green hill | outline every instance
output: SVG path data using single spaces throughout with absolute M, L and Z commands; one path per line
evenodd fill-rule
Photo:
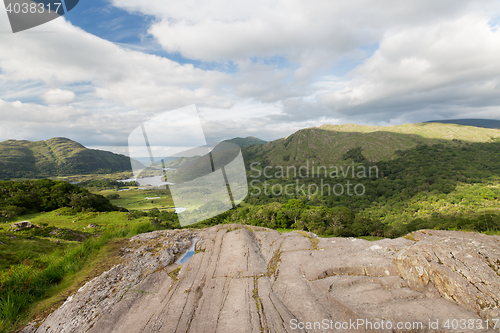
M 490 119 L 450 119 L 446 120 L 433 120 L 425 122 L 427 123 L 445 123 L 456 124 L 460 125 L 471 126 L 487 128 L 500 128 L 500 120 Z
M 459 146 L 474 142 L 492 142 L 500 139 L 500 130 L 450 124 L 432 123 L 421 123 L 417 124 L 407 124 L 396 126 L 367 126 L 351 124 L 339 125 L 328 125 L 300 130 L 288 137 L 269 142 L 263 145 L 242 148 L 247 166 L 254 161 L 262 162 L 263 165 L 304 165 L 308 161 L 323 165 L 336 164 L 353 159 L 354 155 L 361 153 L 360 158 L 372 162 L 390 160 L 397 157 L 397 152 L 413 148 L 425 144 L 429 145 L 441 143 L 447 146 Z
M 255 137 L 250 136 L 245 138 L 241 138 L 239 137 L 223 141 L 214 147 L 214 152 L 218 151 L 218 147 L 225 142 L 233 143 L 242 148 L 245 147 L 261 145 L 268 142 Z M 195 168 L 200 167 L 204 169 L 203 163 L 200 165 L 196 166 L 192 165 L 197 163 L 192 163 L 198 160 L 200 156 L 196 156 L 192 157 L 180 157 L 174 160 L 165 163 L 165 166 L 171 168 L 187 168 L 185 167 Z M 175 175 L 170 178 L 175 179 Z M 183 171 L 186 172 L 186 170 Z
M 104 151 L 89 149 L 78 143 L 66 138 L 54 138 L 44 141 L 9 140 L 0 142 L 0 179 L 19 178 L 34 178 L 80 174 L 105 173 L 127 171 L 131 170 L 130 159 L 126 156 Z
M 225 140 L 225 142 L 228 142 L 233 143 L 237 145 L 242 148 L 245 147 L 256 145 L 261 145 L 267 143 L 267 141 L 251 136 L 244 138 L 237 137 L 229 140 Z

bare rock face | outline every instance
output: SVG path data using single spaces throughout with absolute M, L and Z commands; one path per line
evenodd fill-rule
M 491 331 L 492 322 L 486 327 L 486 319 L 498 318 L 500 237 L 449 231 L 423 231 L 411 234 L 408 238 L 388 239 L 373 242 L 352 238 L 317 238 L 313 233 L 297 232 L 284 234 L 264 228 L 235 225 L 222 225 L 202 230 L 180 230 L 153 232 L 132 238 L 123 262 L 85 285 L 42 323 L 26 327 L 23 332 L 97 332 L 345 332 L 436 332 Z M 176 264 L 176 258 L 189 247 L 195 237 L 199 237 L 193 257 L 183 265 Z M 461 319 L 474 324 L 473 329 L 460 329 Z
M 406 249 L 399 254 L 395 261 L 398 271 L 411 288 L 423 293 L 428 297 L 442 296 L 453 301 L 487 319 L 500 318 L 500 261 L 500 237 L 473 233 L 427 230 L 423 230 L 409 235 L 419 242 Z

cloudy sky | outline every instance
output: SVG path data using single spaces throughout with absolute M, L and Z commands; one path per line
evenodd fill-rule
M 500 1 L 434 0 L 355 0 L 345 1 L 323 0 L 265 0 L 242 1 L 220 0 L 83 0 L 68 14 L 36 28 L 12 34 L 5 8 L 0 9 L 0 141 L 8 139 L 42 140 L 57 136 L 68 137 L 90 147 L 99 147 L 126 153 L 127 137 L 136 127 L 162 113 L 192 104 L 197 106 L 207 136 L 220 139 L 253 135 L 268 140 L 288 135 L 299 129 L 328 123 L 335 124 L 351 123 L 377 125 L 393 125 L 437 119 L 464 118 L 500 118 Z

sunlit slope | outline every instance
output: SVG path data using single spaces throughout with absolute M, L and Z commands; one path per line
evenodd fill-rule
M 495 128 L 500 129 L 500 120 L 492 119 L 447 119 L 445 120 L 433 120 L 425 122 L 427 123 L 446 123 L 470 126 L 489 128 Z
M 233 143 L 239 146 L 240 147 L 244 147 L 256 145 L 261 145 L 267 143 L 267 141 L 251 136 L 243 138 L 239 137 L 237 137 L 229 140 L 225 140 L 225 142 L 228 142 Z
M 260 162 L 266 165 L 303 165 L 307 162 L 324 165 L 333 164 L 348 160 L 345 154 L 355 148 L 361 148 L 361 152 L 368 162 L 374 162 L 396 158 L 398 150 L 407 150 L 422 144 L 432 144 L 441 143 L 447 146 L 465 145 L 472 142 L 492 142 L 500 138 L 500 130 L 450 124 L 432 123 L 420 123 L 418 124 L 407 124 L 396 126 L 365 126 L 352 124 L 338 125 L 325 125 L 318 127 L 301 130 L 285 138 L 269 142 L 263 145 L 243 148 L 245 159 L 247 165 L 253 162 Z

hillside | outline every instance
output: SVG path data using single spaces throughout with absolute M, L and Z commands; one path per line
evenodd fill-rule
M 424 143 L 428 145 L 441 143 L 447 146 L 457 146 L 475 142 L 491 142 L 500 139 L 500 130 L 450 124 L 430 123 L 420 123 L 418 124 L 407 124 L 396 126 L 368 126 L 351 124 L 339 125 L 328 125 L 300 130 L 288 137 L 269 142 L 263 145 L 243 148 L 245 163 L 249 165 L 256 160 L 266 165 L 303 165 L 308 162 L 324 165 L 336 164 L 349 159 L 348 151 L 361 147 L 360 152 L 369 162 L 373 162 L 393 159 L 397 156 L 396 152 L 413 148 Z
M 261 145 L 267 143 L 267 141 L 251 136 L 244 138 L 237 137 L 229 140 L 225 140 L 225 142 L 228 142 L 233 143 L 239 146 L 240 147 L 244 147 L 256 145 Z
M 0 179 L 19 178 L 35 178 L 79 174 L 106 173 L 126 171 L 130 170 L 130 159 L 126 156 L 104 151 L 89 149 L 78 143 L 66 138 L 54 138 L 44 141 L 9 140 L 0 142 Z
M 472 126 L 486 128 L 500 128 L 500 120 L 490 119 L 450 119 L 446 120 L 433 120 L 425 122 L 427 123 L 445 123 L 463 125 L 468 126 Z

